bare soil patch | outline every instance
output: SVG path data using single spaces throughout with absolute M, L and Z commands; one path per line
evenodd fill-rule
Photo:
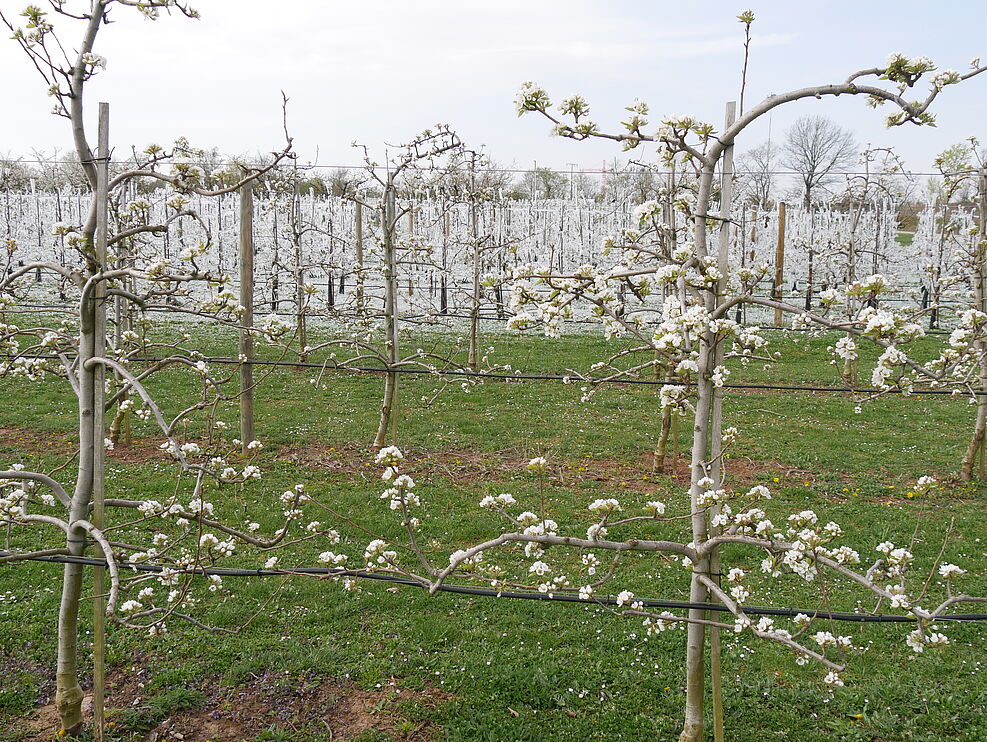
M 653 452 L 649 451 L 633 460 L 588 457 L 551 462 L 550 476 L 554 483 L 563 486 L 591 482 L 648 493 L 659 491 L 659 477 L 664 474 L 679 482 L 688 483 L 690 473 L 687 452 L 683 452 L 676 458 L 671 450 L 665 458 L 663 471 L 659 471 Z M 514 476 L 523 470 L 530 452 L 513 449 L 490 452 L 460 449 L 427 450 L 413 449 L 407 451 L 406 468 L 424 473 L 444 474 L 456 482 L 475 483 Z M 263 454 L 262 459 L 365 479 L 376 479 L 376 470 L 367 466 L 374 454 L 369 448 L 348 443 L 300 441 L 274 447 Z M 70 456 L 76 449 L 75 441 L 65 434 L 41 432 L 22 428 L 0 427 L 0 448 L 11 448 L 32 453 Z M 810 472 L 794 469 L 777 461 L 757 461 L 744 457 L 730 459 L 729 471 L 732 482 L 737 486 L 752 484 L 761 481 L 767 472 L 779 472 L 808 481 L 815 479 Z M 134 465 L 172 460 L 159 447 L 160 439 L 135 439 L 129 446 L 119 445 L 107 454 L 110 461 Z
M 253 676 L 249 683 L 234 687 L 202 686 L 204 701 L 200 706 L 175 711 L 162 720 L 153 717 L 141 727 L 141 719 L 147 719 L 153 700 L 143 689 L 150 677 L 145 669 L 133 673 L 111 672 L 107 684 L 107 738 L 111 740 L 118 736 L 150 742 L 240 742 L 253 739 L 267 730 L 288 733 L 291 739 L 304 740 L 321 737 L 337 741 L 351 740 L 369 732 L 380 732 L 402 742 L 430 742 L 438 737 L 439 727 L 426 719 L 434 709 L 452 696 L 436 689 L 416 691 L 403 688 L 393 679 L 372 690 L 360 689 L 344 678 L 297 677 L 283 672 L 268 672 Z M 28 742 L 52 742 L 60 724 L 54 705 L 49 703 L 16 720 L 7 731 L 11 738 Z M 91 696 L 87 696 L 84 705 L 88 724 L 92 717 Z
M 591 484 L 618 491 L 627 490 L 649 495 L 667 491 L 669 478 L 677 485 L 687 486 L 690 479 L 688 451 L 680 451 L 677 458 L 671 449 L 665 457 L 663 470 L 658 469 L 653 451 L 648 451 L 627 459 L 584 457 L 550 461 L 549 478 L 555 486 L 570 487 Z M 522 472 L 531 452 L 518 446 L 491 452 L 449 448 L 438 450 L 407 448 L 405 468 L 426 480 L 430 475 L 444 476 L 455 482 L 468 485 L 515 477 Z M 291 465 L 369 482 L 377 479 L 377 470 L 371 464 L 374 452 L 366 446 L 330 441 L 297 441 L 289 444 L 270 445 L 260 456 L 261 466 L 264 462 Z M 772 486 L 776 477 L 785 485 L 795 483 L 814 486 L 820 473 L 795 467 L 778 460 L 759 460 L 744 456 L 733 456 L 728 461 L 728 486 L 739 490 L 760 482 Z M 76 443 L 69 435 L 14 427 L 0 427 L 0 448 L 29 453 L 70 457 L 76 452 Z M 161 450 L 159 438 L 141 438 L 108 452 L 109 461 L 133 465 L 168 462 L 172 458 Z M 956 490 L 952 499 L 963 499 L 958 482 L 951 476 L 938 476 L 946 489 Z M 871 476 L 894 481 L 894 473 L 884 471 Z M 851 474 L 839 473 L 845 485 L 856 484 Z M 841 501 L 839 494 L 830 493 L 830 499 Z

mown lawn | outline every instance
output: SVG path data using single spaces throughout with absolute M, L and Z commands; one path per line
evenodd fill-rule
M 209 633 L 174 622 L 159 640 L 113 627 L 109 633 L 111 740 L 137 740 L 182 727 L 185 739 L 330 740 L 675 740 L 683 703 L 684 632 L 647 638 L 638 623 L 594 605 L 548 603 L 439 594 L 431 598 L 413 588 L 366 582 L 356 594 L 311 578 L 227 579 L 224 593 L 203 592 L 197 618 L 240 633 Z M 420 401 L 438 389 L 434 378 L 403 378 L 399 443 L 425 502 L 423 537 L 441 564 L 452 550 L 501 532 L 497 518 L 475 505 L 483 495 L 510 491 L 525 509 L 537 510 L 541 500 L 562 529 L 581 533 L 590 521 L 585 505 L 597 497 L 618 497 L 627 511 L 657 497 L 668 501 L 670 514 L 686 513 L 684 479 L 654 471 L 651 456 L 660 426 L 656 386 L 610 387 L 581 403 L 581 383 L 489 381 L 463 389 L 457 381 L 427 407 Z M 973 417 L 967 401 L 945 397 L 883 397 L 855 413 L 856 400 L 844 393 L 739 390 L 727 392 L 726 422 L 742 431 L 730 463 L 736 487 L 765 482 L 777 495 L 765 508 L 775 521 L 806 507 L 840 523 L 865 560 L 878 542 L 913 543 L 919 567 L 930 568 L 947 538 L 944 558 L 969 570 L 962 584 L 972 593 L 987 594 L 987 518 L 981 485 L 961 485 L 953 479 Z M 791 654 L 745 635 L 725 636 L 723 667 L 729 740 L 987 740 L 986 624 L 943 624 L 953 646 L 916 655 L 904 645 L 905 625 L 853 624 L 840 630 L 855 640 L 845 688 L 829 692 L 817 667 L 797 667 Z M 220 516 L 234 523 L 257 521 L 266 533 L 280 527 L 279 493 L 297 482 L 341 514 L 342 549 L 358 558 L 370 537 L 353 524 L 393 537 L 398 531 L 392 515 L 377 498 L 382 486 L 370 450 L 382 386 L 378 376 L 328 373 L 314 386 L 317 370 L 278 369 L 265 379 L 256 399 L 262 481 L 208 492 Z M 0 739 L 38 740 L 33 714 L 51 699 L 60 568 L 55 564 L 0 565 Z M 1 379 L 0 462 L 50 470 L 70 456 L 76 409 L 63 381 L 23 382 Z M 623 347 L 583 333 L 557 340 L 490 333 L 491 361 L 530 373 L 568 374 Z M 148 423 L 134 423 L 135 445 L 110 453 L 108 496 L 162 499 L 189 489 L 155 451 L 160 439 Z M 783 356 L 772 368 L 735 366 L 730 382 L 841 385 L 825 351 L 835 337 L 776 332 L 771 347 Z M 630 557 L 611 588 L 650 597 L 687 598 L 685 571 L 653 557 Z M 755 591 L 748 604 L 816 608 L 819 591 L 792 576 Z M 187 371 L 166 371 L 150 387 L 174 413 L 191 400 L 199 378 Z M 326 545 L 309 540 L 279 554 L 279 566 L 311 565 Z M 827 586 L 834 609 L 873 608 L 873 603 L 838 581 Z M 231 337 L 201 333 L 192 339 L 206 355 L 231 355 Z M 927 496 L 909 496 L 911 483 L 924 473 L 939 476 L 945 485 Z M 523 466 L 536 454 L 549 458 L 552 473 L 542 486 Z M 239 706 L 251 717 L 238 738 L 216 720 L 234 717 Z M 757 568 L 758 554 L 727 550 L 724 563 Z M 257 568 L 269 555 L 243 549 L 232 562 Z M 454 333 L 410 338 L 407 345 L 454 343 Z M 672 524 L 648 525 L 646 537 L 671 536 Z M 678 451 L 687 454 L 688 419 L 678 425 Z M 8 544 L 22 548 L 39 542 L 13 532 Z M 232 403 L 219 412 L 235 431 L 237 409 Z M 505 555 L 505 566 L 521 569 L 527 563 Z M 929 589 L 934 597 L 944 592 L 937 575 Z M 162 323 L 153 330 L 164 337 L 175 329 Z M 934 337 L 921 350 L 933 353 Z

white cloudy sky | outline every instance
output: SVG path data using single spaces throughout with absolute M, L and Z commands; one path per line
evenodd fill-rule
M 716 0 L 704 3 L 603 0 L 197 0 L 201 21 L 170 17 L 150 24 L 123 7 L 112 12 L 116 23 L 103 30 L 96 49 L 110 60 L 107 71 L 92 82 L 88 100 L 111 102 L 113 144 L 118 149 L 187 136 L 196 144 L 235 153 L 271 150 L 281 142 L 280 90 L 290 96 L 289 124 L 303 158 L 326 164 L 355 164 L 354 139 L 375 147 L 399 142 L 435 122 L 451 123 L 471 146 L 484 145 L 493 158 L 508 165 L 595 168 L 621 153 L 613 143 L 552 140 L 543 119 L 516 116 L 511 102 L 520 83 L 528 78 L 543 84 L 556 99 L 573 92 L 583 92 L 593 107 L 593 118 L 607 128 L 615 128 L 624 107 L 639 96 L 656 112 L 691 113 L 720 124 L 724 101 L 738 97 L 743 31 L 735 16 L 744 7 Z M 843 79 L 850 71 L 879 64 L 892 51 L 931 56 L 942 68 L 966 69 L 972 57 L 987 56 L 987 4 L 966 0 L 949 3 L 829 0 L 813 3 L 767 0 L 752 6 L 756 15 L 747 101 L 792 88 Z M 881 115 L 857 100 L 808 101 L 775 113 L 770 123 L 774 140 L 781 137 L 794 118 L 809 111 L 823 113 L 856 131 L 859 141 L 895 145 L 913 170 L 928 169 L 936 152 L 971 135 L 987 135 L 987 75 L 947 90 L 938 103 L 939 128 L 884 130 Z M 51 116 L 41 80 L 12 41 L 0 41 L 0 80 L 9 106 L 0 118 L 0 154 L 25 155 L 36 149 L 69 148 L 66 121 Z M 768 137 L 767 121 L 740 142 L 750 147 Z M 0 0 L 4 13 L 14 13 L 27 0 Z M 77 38 L 78 28 L 66 28 L 68 43 Z

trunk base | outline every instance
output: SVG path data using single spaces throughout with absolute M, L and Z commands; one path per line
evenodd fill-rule
M 684 728 L 679 737 L 679 742 L 703 742 L 703 725 L 691 724 Z
M 59 688 L 56 693 L 55 705 L 58 712 L 62 728 L 60 735 L 78 736 L 83 728 L 82 706 L 84 695 L 80 687 L 74 679 L 69 687 Z

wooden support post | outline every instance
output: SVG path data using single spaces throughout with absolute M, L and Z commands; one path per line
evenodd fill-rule
M 470 310 L 470 325 L 468 355 L 468 366 L 474 372 L 479 371 L 479 318 L 481 299 L 481 249 L 479 229 L 477 195 L 476 190 L 476 165 L 475 154 L 471 164 L 470 223 L 471 246 L 473 251 L 472 260 L 472 280 Z
M 444 315 L 448 313 L 448 290 L 447 281 L 448 271 L 447 258 L 449 238 L 449 215 L 443 203 L 443 216 L 442 220 L 443 238 L 441 256 L 440 287 L 440 314 Z
M 778 202 L 778 233 L 777 240 L 775 274 L 773 292 L 773 298 L 777 301 L 781 301 L 783 296 L 785 244 L 786 206 L 785 202 Z M 781 326 L 783 321 L 783 314 L 781 308 L 776 308 L 774 314 L 774 326 Z
M 410 206 L 407 211 L 409 240 L 413 240 L 415 235 L 415 226 L 416 220 L 414 207 Z M 408 273 L 408 296 L 410 297 L 414 295 L 414 283 L 413 268 L 409 266 Z
M 984 312 L 987 307 L 987 163 L 982 167 L 979 179 L 978 229 L 973 253 L 975 257 L 975 274 L 974 278 L 976 305 L 977 311 Z M 979 378 L 981 395 L 978 399 L 978 409 L 976 421 L 975 438 L 979 438 L 980 457 L 979 474 L 981 482 L 987 478 L 987 359 L 983 356 L 987 351 L 982 340 L 978 343 L 980 370 Z
M 299 348 L 299 360 L 304 363 L 308 359 L 307 342 L 307 294 L 305 286 L 304 242 L 303 238 L 301 196 L 296 165 L 292 202 L 291 220 L 292 238 L 294 242 L 296 318 L 296 337 Z
M 106 586 L 105 567 L 98 566 L 93 568 L 93 725 L 96 742 L 102 742 L 104 738 L 105 704 L 105 634 Z M 109 104 L 102 101 L 99 105 L 97 164 L 95 252 L 99 270 L 106 270 L 108 237 L 109 199 Z M 94 369 L 93 436 L 93 502 L 92 523 L 98 529 L 104 528 L 105 471 L 105 423 L 104 408 L 105 386 L 105 367 L 99 363 Z M 95 358 L 106 357 L 106 284 L 101 281 L 95 285 L 95 339 L 93 353 Z M 95 554 L 97 559 L 105 558 L 100 547 L 96 545 Z
M 734 166 L 734 149 L 732 144 L 725 149 L 721 162 L 720 202 L 717 267 L 723 277 L 717 287 L 717 304 L 725 300 L 728 289 L 727 278 L 729 272 L 730 222 L 733 194 Z M 712 702 L 714 742 L 724 742 L 724 713 L 723 704 L 720 630 L 713 626 L 710 631 L 710 671 Z M 713 393 L 710 441 L 711 472 L 718 488 L 723 479 L 722 462 L 723 388 L 716 388 Z M 736 120 L 737 107 L 735 102 L 726 103 L 724 131 L 728 130 Z M 720 553 L 717 548 L 710 556 L 710 570 L 713 580 L 719 583 Z M 714 365 L 718 366 L 724 364 L 725 350 L 722 339 L 713 349 Z M 714 516 L 719 512 L 719 507 L 715 505 L 709 515 Z M 719 529 L 713 526 L 710 535 L 716 535 Z
M 239 251 L 240 303 L 243 308 L 241 323 L 239 348 L 241 365 L 240 370 L 240 436 L 243 454 L 247 454 L 247 445 L 255 439 L 253 393 L 253 370 L 254 344 L 251 332 L 253 325 L 254 292 L 253 191 L 253 181 L 249 181 L 240 188 L 240 232 Z
M 364 301 L 363 262 L 363 226 L 362 203 L 355 201 L 354 216 L 355 258 L 356 306 L 358 312 L 362 310 Z

